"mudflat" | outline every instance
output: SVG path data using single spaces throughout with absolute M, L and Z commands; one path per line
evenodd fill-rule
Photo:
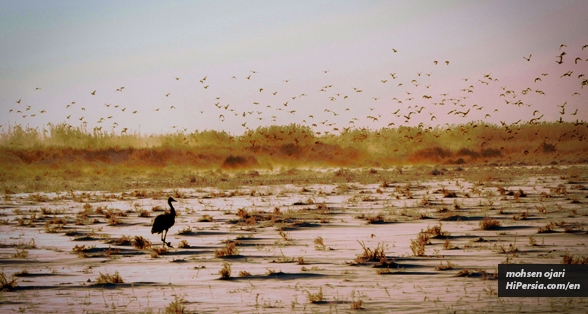
M 298 170 L 298 179 L 288 184 L 246 185 L 230 188 L 209 187 L 129 190 L 120 192 L 82 191 L 4 193 L 0 210 L 0 258 L 3 292 L 0 296 L 2 312 L 118 313 L 203 312 L 281 313 L 344 312 L 363 310 L 374 312 L 559 312 L 563 311 L 582 312 L 588 310 L 586 298 L 499 298 L 497 294 L 497 265 L 502 263 L 558 264 L 563 263 L 588 263 L 587 234 L 587 165 L 551 166 L 460 167 L 402 167 L 394 168 Z M 177 218 L 167 238 L 174 248 L 165 247 L 157 234 L 150 234 L 153 218 L 167 210 L 167 196 L 174 196 Z M 283 174 L 261 173 L 269 178 Z

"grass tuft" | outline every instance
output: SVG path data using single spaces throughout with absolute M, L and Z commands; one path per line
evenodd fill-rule
M 224 248 L 218 249 L 215 250 L 215 257 L 219 258 L 224 257 L 235 256 L 239 255 L 239 251 L 237 247 L 236 248 L 237 242 L 235 241 L 227 241 Z
M 493 218 L 487 217 L 484 218 L 484 219 L 479 222 L 479 226 L 484 230 L 491 230 L 500 228 L 501 222 Z
M 229 263 L 227 262 L 223 262 L 223 269 L 222 267 L 219 271 L 220 277 L 222 279 L 229 279 L 231 275 L 231 267 Z
M 141 236 L 135 236 L 132 241 L 133 248 L 134 247 L 138 249 L 147 249 L 151 247 L 152 245 L 152 243 L 148 240 Z
M 305 290 L 308 300 L 312 303 L 320 303 L 324 301 L 324 297 L 322 289 L 322 287 L 320 287 L 318 292 L 314 293 L 310 293 L 309 291 Z
M 99 276 L 96 280 L 96 284 L 106 284 L 110 283 L 114 284 L 119 283 L 124 283 L 124 282 L 118 271 L 114 271 L 116 272 L 112 275 L 107 273 L 103 275 L 100 271 Z
M 365 246 L 364 242 L 357 241 L 362 247 L 363 253 L 359 255 L 355 258 L 355 263 L 360 264 L 364 264 L 368 262 L 377 262 L 383 259 L 387 259 L 384 250 L 384 243 L 378 243 L 375 249 L 371 249 Z
M 9 291 L 13 290 L 17 287 L 17 283 L 16 279 L 13 275 L 10 280 L 8 279 L 7 278 L 4 272 L 0 272 L 0 291 Z
M 170 302 L 170 304 L 165 307 L 165 313 L 168 314 L 181 314 L 185 313 L 186 310 L 184 305 L 183 304 L 185 301 L 183 297 L 179 297 L 176 295 L 174 295 L 174 301 Z

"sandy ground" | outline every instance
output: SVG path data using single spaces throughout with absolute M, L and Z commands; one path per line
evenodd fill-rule
M 0 294 L 0 312 L 49 313 L 123 313 L 127 312 L 164 313 L 167 307 L 183 307 L 186 312 L 298 313 L 353 312 L 355 308 L 371 312 L 417 313 L 426 312 L 454 313 L 477 312 L 588 312 L 588 298 L 498 298 L 496 281 L 493 277 L 499 263 L 562 263 L 564 256 L 587 257 L 588 199 L 587 167 L 583 167 L 582 175 L 576 178 L 560 176 L 533 176 L 513 177 L 506 181 L 479 181 L 460 178 L 459 172 L 451 169 L 444 175 L 378 184 L 299 184 L 272 186 L 246 186 L 233 190 L 220 190 L 212 188 L 136 193 L 129 191 L 118 193 L 72 191 L 59 193 L 4 194 L 0 209 L 0 267 L 7 278 L 16 279 L 16 287 Z M 159 235 L 150 233 L 153 218 L 167 208 L 167 196 L 176 197 L 175 207 L 179 214 L 167 237 L 174 247 L 158 254 L 151 248 L 139 249 L 121 239 L 141 236 L 151 241 L 153 247 L 162 248 Z M 425 233 L 431 237 L 422 256 L 415 256 L 410 244 L 424 231 L 441 226 L 441 234 Z M 236 243 L 237 255 L 215 258 L 215 251 L 227 247 L 226 241 Z M 97 283 L 100 274 L 119 274 L 124 283 Z M 486 216 L 495 219 L 501 224 L 496 229 L 484 230 L 480 223 Z M 219 272 L 227 262 L 231 269 L 230 279 L 220 279 Z M 357 258 L 365 253 L 362 245 L 377 257 L 373 260 Z M 466 268 L 471 276 L 459 276 Z M 208 214 L 213 221 L 200 221 Z M 149 213 L 149 217 L 139 217 L 142 211 Z M 115 219 L 105 218 L 111 212 Z

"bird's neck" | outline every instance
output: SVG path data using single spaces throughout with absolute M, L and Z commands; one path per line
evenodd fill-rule
M 175 210 L 172 204 L 172 202 L 168 202 L 168 203 L 170 207 L 170 211 L 171 215 L 175 216 L 176 214 Z

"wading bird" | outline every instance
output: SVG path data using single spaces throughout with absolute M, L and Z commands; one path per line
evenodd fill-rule
M 177 201 L 171 197 L 168 198 L 168 203 L 170 207 L 170 213 L 167 213 L 159 215 L 154 219 L 154 221 L 151 232 L 153 234 L 155 233 L 163 235 L 161 237 L 162 242 L 168 246 L 168 247 L 172 247 L 170 243 L 165 241 L 167 235 L 168 229 L 174 226 L 176 213 L 172 203 Z

